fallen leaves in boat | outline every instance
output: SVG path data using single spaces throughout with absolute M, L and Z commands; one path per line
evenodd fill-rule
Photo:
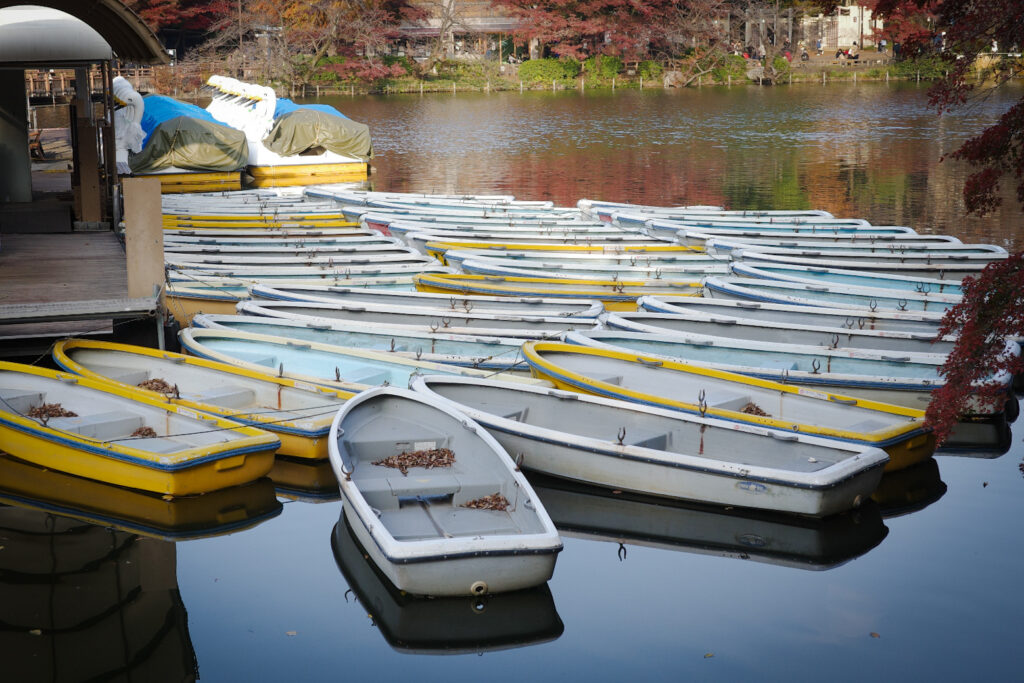
M 143 381 L 137 384 L 138 387 L 163 394 L 174 394 L 176 390 L 176 386 L 172 385 L 160 378 L 151 378 Z
M 53 403 L 47 404 L 46 403 L 33 407 L 28 411 L 28 417 L 35 418 L 70 417 L 78 417 L 77 413 L 64 409 L 60 403 Z
M 499 493 L 496 493 L 491 495 L 472 500 L 462 504 L 461 507 L 476 509 L 504 511 L 509 507 L 509 501 Z
M 757 416 L 770 417 L 770 415 L 754 403 L 749 401 L 741 410 L 740 412 Z
M 142 426 L 136 430 L 130 435 L 133 437 L 142 437 L 140 438 L 156 437 L 157 435 L 156 431 L 152 428 L 148 426 Z
M 455 458 L 454 454 L 450 449 L 444 448 L 428 449 L 404 452 L 373 462 L 373 465 L 389 467 L 398 469 L 406 476 L 410 467 L 422 467 L 427 469 L 443 467 L 449 467 L 454 464 Z

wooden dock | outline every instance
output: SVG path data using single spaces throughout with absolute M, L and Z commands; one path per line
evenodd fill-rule
M 22 357 L 44 353 L 53 340 L 66 336 L 93 335 L 122 336 L 117 328 L 123 326 L 152 330 L 161 342 L 163 328 L 157 297 L 127 298 L 126 256 L 121 241 L 110 231 L 95 232 L 30 234 L 3 234 L 0 238 L 0 357 Z

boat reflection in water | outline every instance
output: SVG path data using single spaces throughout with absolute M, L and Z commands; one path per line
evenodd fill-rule
M 337 563 L 350 588 L 389 644 L 399 652 L 424 654 L 454 654 L 509 649 L 551 641 L 560 637 L 564 629 L 547 584 L 525 590 L 474 597 L 417 598 L 402 593 L 383 576 L 367 556 L 342 515 L 332 533 L 332 545 Z
M 196 656 L 188 631 L 187 614 L 177 586 L 175 543 L 100 526 L 38 510 L 0 505 L 0 624 L 0 653 L 5 681 L 153 680 L 194 681 L 199 677 Z
M 1012 443 L 1012 434 L 1009 422 L 1004 416 L 990 420 L 964 421 L 959 422 L 948 440 L 936 451 L 934 455 L 965 457 L 984 459 L 995 459 L 1008 452 Z
M 293 500 L 311 503 L 335 501 L 340 500 L 340 492 L 337 479 L 328 459 L 317 461 L 295 459 L 279 455 L 275 459 L 275 463 L 268 476 L 272 480 L 278 496 Z
M 903 470 L 885 473 L 872 498 L 877 504 L 884 518 L 898 517 L 923 509 L 940 499 L 946 493 L 947 487 L 940 477 L 939 466 L 933 457 Z
M 591 487 L 553 478 L 531 475 L 530 481 L 562 535 L 620 544 L 620 558 L 626 544 L 745 559 L 811 570 L 831 569 L 867 552 L 879 544 L 888 534 L 877 505 L 869 501 L 855 510 L 821 519 L 736 508 L 732 509 L 664 499 Z
M 201 495 L 166 499 L 156 494 L 111 485 L 41 468 L 6 455 L 0 455 L 0 503 L 57 514 L 93 524 L 166 540 L 182 540 L 221 535 L 252 527 L 281 513 L 282 506 L 275 496 L 273 483 L 266 477 L 245 485 L 226 488 Z

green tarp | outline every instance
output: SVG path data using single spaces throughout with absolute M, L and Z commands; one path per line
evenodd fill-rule
M 210 172 L 242 170 L 246 165 L 248 158 L 248 145 L 244 132 L 223 125 L 187 116 L 179 116 L 163 122 L 151 134 L 142 152 L 130 156 L 129 164 L 133 173 L 150 173 L 174 167 L 185 170 Z
M 321 148 L 339 154 L 367 160 L 373 155 L 368 125 L 312 109 L 299 109 L 276 118 L 273 128 L 262 142 L 268 149 L 282 156 L 320 153 Z

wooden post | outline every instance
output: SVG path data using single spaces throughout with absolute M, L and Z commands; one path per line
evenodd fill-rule
M 731 74 L 728 74 L 727 77 L 727 87 L 731 87 Z
M 128 297 L 151 297 L 155 286 L 162 288 L 164 280 L 163 247 L 163 235 L 161 211 L 161 196 L 160 181 L 154 177 L 123 178 L 125 241 Z
M 853 79 L 855 85 L 857 82 L 857 73 L 855 70 L 853 74 Z
M 583 78 L 582 80 L 581 78 L 580 88 L 581 92 L 585 91 L 585 78 Z
M 552 88 L 553 92 L 555 91 L 556 87 L 556 81 L 554 78 L 552 81 Z
M 423 94 L 423 82 L 421 79 L 419 86 L 419 90 L 421 97 Z
M 612 86 L 612 90 L 614 91 L 616 87 L 616 79 L 613 75 Z
M 886 83 L 889 83 L 889 72 L 890 71 L 886 70 Z
M 643 77 L 641 76 L 639 80 L 639 87 L 642 91 L 643 87 Z
M 524 87 L 523 86 L 523 82 L 521 79 L 520 84 L 520 92 L 522 95 Z
M 826 72 L 824 71 L 822 71 L 822 82 L 824 86 L 826 82 Z

